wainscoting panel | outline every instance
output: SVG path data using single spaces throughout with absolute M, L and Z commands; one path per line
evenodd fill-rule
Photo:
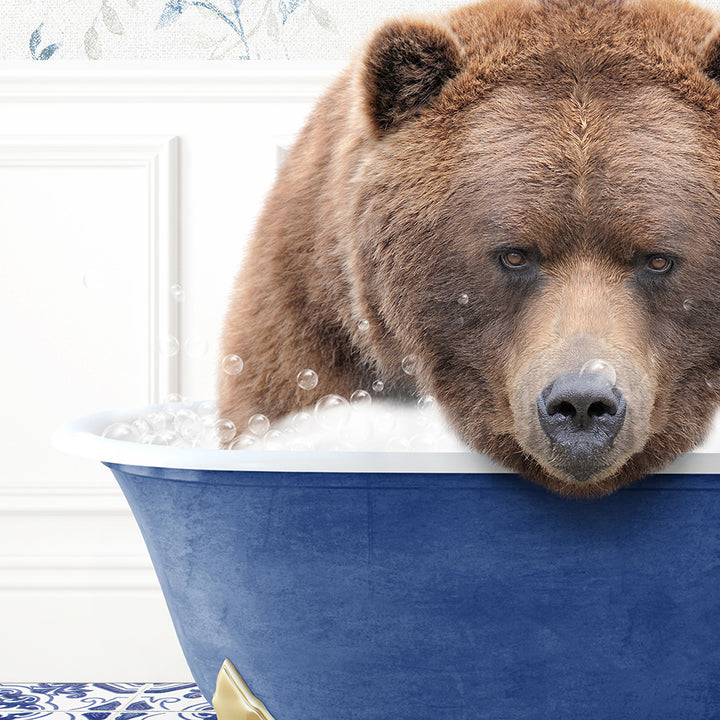
M 50 433 L 66 419 L 107 408 L 140 406 L 177 392 L 191 399 L 213 398 L 218 338 L 231 285 L 277 164 L 336 68 L 254 64 L 235 68 L 205 64 L 189 67 L 23 66 L 0 68 L 0 243 L 3 251 L 0 266 L 0 372 L 5 410 L 0 420 L 4 464 L 0 474 L 0 677 L 5 681 L 170 681 L 190 678 L 137 526 L 109 471 L 100 464 L 64 456 L 49 447 Z

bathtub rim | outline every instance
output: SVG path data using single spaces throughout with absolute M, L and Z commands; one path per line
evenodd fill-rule
M 128 442 L 101 437 L 102 432 L 112 423 L 131 420 L 143 414 L 169 407 L 194 409 L 203 401 L 189 402 L 152 404 L 128 409 L 115 409 L 85 415 L 65 422 L 52 434 L 51 445 L 56 449 L 70 455 L 120 465 L 195 470 L 294 472 L 361 473 L 381 473 L 512 474 L 510 470 L 495 463 L 485 455 L 469 452 L 371 452 L 251 450 L 233 451 L 216 449 L 176 448 Z
M 193 409 L 200 405 L 201 401 L 196 402 L 164 403 L 102 411 L 77 417 L 62 424 L 51 436 L 51 447 L 70 455 L 119 465 L 196 470 L 295 472 L 370 473 L 512 474 L 512 471 L 493 462 L 488 456 L 471 452 L 378 452 L 250 450 L 234 451 L 214 449 L 176 448 L 128 442 L 101 437 L 105 427 L 116 422 L 126 422 L 153 410 L 159 410 L 169 406 Z M 720 453 L 712 449 L 713 442 L 682 455 L 656 474 L 720 474 Z

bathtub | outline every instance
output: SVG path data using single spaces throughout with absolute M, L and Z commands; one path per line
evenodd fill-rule
M 193 450 L 138 445 L 100 438 L 106 425 L 141 414 L 133 410 L 98 414 L 67 423 L 53 438 L 58 449 L 104 462 L 114 474 L 142 531 L 189 667 L 206 699 L 215 698 L 220 720 L 453 720 L 717 718 L 720 714 L 720 456 L 711 450 L 686 454 L 665 471 L 597 502 L 561 499 L 472 453 L 342 453 Z M 229 686 L 235 695 L 227 709 L 218 699 Z

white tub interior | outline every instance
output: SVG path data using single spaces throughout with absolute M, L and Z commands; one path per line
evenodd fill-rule
M 471 452 L 341 452 L 335 451 L 229 450 L 168 447 L 126 442 L 101 437 L 104 430 L 112 423 L 129 421 L 152 409 L 162 409 L 163 405 L 114 410 L 89 415 L 67 422 L 53 434 L 52 444 L 55 448 L 72 455 L 100 461 L 136 466 L 217 470 L 254 470 L 291 472 L 430 473 L 505 473 L 510 472 L 484 455 Z M 660 472 L 666 473 L 699 474 L 720 474 L 720 413 L 718 413 L 711 431 L 703 444 L 691 452 L 680 457 Z M 182 405 L 191 408 L 198 403 L 186 403 Z

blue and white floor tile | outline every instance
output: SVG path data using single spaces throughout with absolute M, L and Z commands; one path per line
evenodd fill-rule
M 28 683 L 24 684 L 0 684 L 0 720 L 124 720 L 216 720 L 215 712 L 203 697 L 196 684 L 190 683 Z

